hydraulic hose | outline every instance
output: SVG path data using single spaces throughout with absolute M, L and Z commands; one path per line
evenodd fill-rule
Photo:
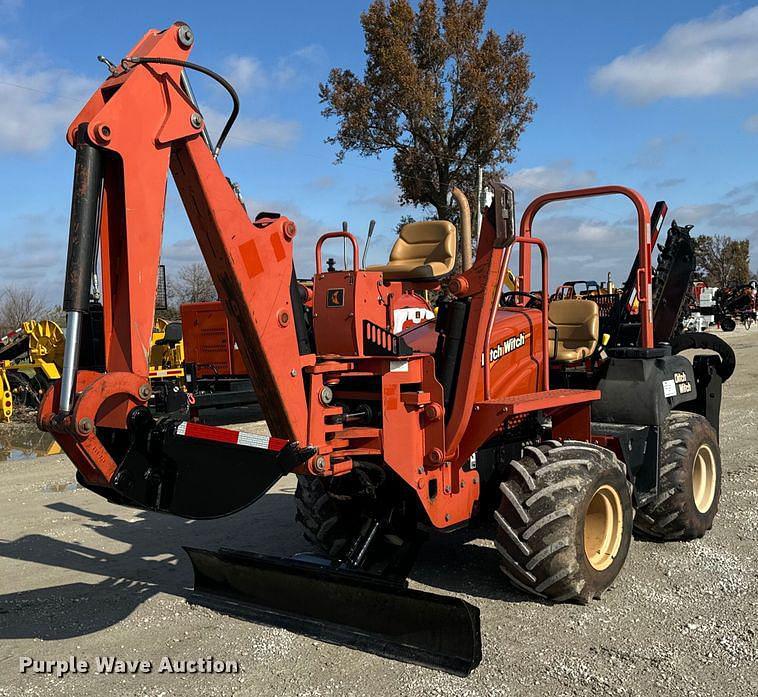
M 201 65 L 177 59 L 161 57 L 143 57 L 133 56 L 122 59 L 122 68 L 127 69 L 126 64 L 156 64 L 173 65 L 199 72 L 210 77 L 220 84 L 229 94 L 233 103 L 232 110 L 223 128 L 213 151 L 214 158 L 217 158 L 224 143 L 239 113 L 239 97 L 231 84 L 220 75 L 212 70 Z

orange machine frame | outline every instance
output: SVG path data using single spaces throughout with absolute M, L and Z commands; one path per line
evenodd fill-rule
M 202 137 L 202 118 L 182 85 L 180 65 L 128 62 L 99 87 L 68 129 L 68 141 L 73 145 L 81 127 L 105 156 L 100 230 L 104 309 L 105 373 L 78 370 L 74 403 L 70 413 L 59 409 L 60 385 L 50 390 L 40 406 L 39 425 L 54 434 L 89 483 L 108 487 L 119 465 L 98 437 L 97 428 L 130 430 L 129 414 L 149 400 L 148 363 L 168 170 L 172 174 L 274 438 L 310 446 L 316 453 L 295 470 L 318 476 L 337 476 L 351 470 L 354 457 L 379 457 L 415 490 L 433 525 L 443 528 L 460 524 L 471 518 L 479 495 L 479 474 L 467 465 L 471 455 L 512 420 L 539 409 L 552 417 L 554 437 L 590 438 L 590 402 L 600 396 L 595 390 L 549 390 L 546 309 L 498 313 L 500 291 L 510 249 L 515 240 L 522 249 L 536 245 L 543 251 L 543 277 L 547 288 L 545 244 L 531 237 L 530 218 L 548 198 L 543 197 L 529 207 L 519 239 L 503 212 L 513 210 L 504 186 L 496 185 L 496 198 L 483 222 L 474 265 L 448 282 L 450 292 L 468 302 L 468 316 L 456 380 L 447 411 L 430 350 L 416 351 L 401 358 L 368 355 L 360 339 L 338 353 L 304 352 L 298 338 L 292 296 L 294 222 L 283 216 L 267 215 L 252 221 Z M 513 321 L 529 322 L 536 342 L 526 360 L 532 371 L 490 392 L 488 359 L 491 343 L 507 337 Z M 332 277 L 344 278 L 363 317 L 378 324 L 383 296 L 392 285 L 383 283 L 380 272 L 350 271 L 318 274 L 313 297 L 314 321 Z M 328 388 L 348 394 L 353 379 L 375 381 L 382 410 L 381 428 L 348 425 L 341 410 L 324 398 Z M 129 55 L 186 61 L 192 45 L 182 40 L 180 23 L 164 31 L 150 30 Z

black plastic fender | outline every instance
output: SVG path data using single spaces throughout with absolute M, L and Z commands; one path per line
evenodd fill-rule
M 704 349 L 716 352 L 721 358 L 721 364 L 716 370 L 724 383 L 732 376 L 736 367 L 736 359 L 733 349 L 721 338 L 713 334 L 702 332 L 691 332 L 678 334 L 671 340 L 672 353 L 677 354 L 690 349 Z

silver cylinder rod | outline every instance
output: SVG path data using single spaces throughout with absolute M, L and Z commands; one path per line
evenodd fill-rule
M 82 313 L 78 311 L 68 311 L 66 316 L 65 345 L 62 370 L 59 409 L 59 413 L 66 414 L 70 413 L 73 405 L 75 394 L 75 381 L 79 358 L 81 319 Z
M 180 76 L 180 82 L 181 86 L 193 104 L 196 110 L 200 113 L 199 106 L 190 82 L 185 70 L 183 69 Z M 203 121 L 203 125 L 201 134 L 204 141 L 212 153 L 214 150 L 210 136 L 204 118 Z

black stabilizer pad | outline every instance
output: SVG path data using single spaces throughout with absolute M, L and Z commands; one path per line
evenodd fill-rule
M 481 662 L 481 641 L 479 609 L 461 599 L 408 588 L 405 580 L 381 578 L 360 572 L 330 568 L 298 560 L 274 558 L 253 553 L 222 549 L 216 552 L 185 547 L 194 568 L 195 587 L 190 602 L 266 624 L 284 628 L 326 642 L 350 647 L 389 658 L 466 676 Z

